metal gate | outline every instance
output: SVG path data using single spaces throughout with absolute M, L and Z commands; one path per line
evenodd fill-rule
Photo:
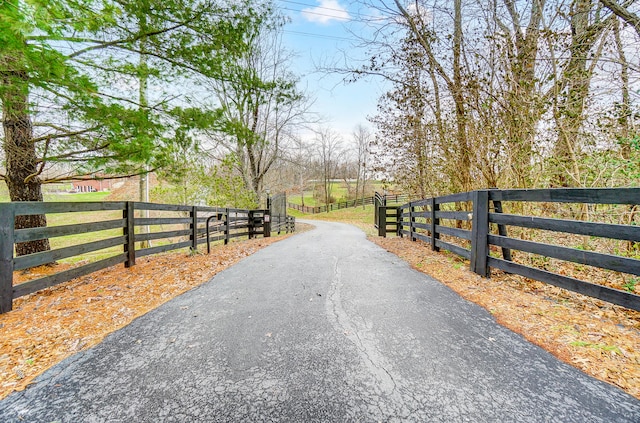
M 268 207 L 271 218 L 271 231 L 280 234 L 283 229 L 289 233 L 290 228 L 288 226 L 289 220 L 287 217 L 287 202 L 286 193 L 279 193 L 269 198 Z

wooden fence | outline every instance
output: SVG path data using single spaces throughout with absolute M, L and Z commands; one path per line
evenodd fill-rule
M 225 244 L 231 239 L 241 237 L 270 236 L 270 225 L 266 210 L 245 210 L 241 209 L 174 205 L 134 202 L 98 202 L 76 203 L 16 202 L 12 203 L 0 203 L 0 314 L 12 309 L 12 300 L 48 287 L 122 263 L 127 267 L 135 265 L 136 258 L 187 247 L 195 251 L 200 244 L 223 240 Z M 55 262 L 64 259 L 96 252 L 104 257 L 93 262 L 13 286 L 13 272 Z M 64 213 L 72 222 L 75 213 L 88 212 L 103 216 L 103 220 L 44 227 L 15 230 L 15 217 L 21 215 Z M 84 234 L 91 233 L 91 241 L 14 258 L 14 247 L 16 243 Z M 148 210 L 157 216 L 148 218 L 134 217 L 137 210 Z M 296 222 L 289 222 L 285 230 L 293 230 Z M 151 240 L 158 245 L 151 246 Z
M 490 267 L 533 279 L 632 309 L 640 311 L 640 295 L 588 282 L 542 269 L 513 262 L 511 255 L 513 250 L 553 259 L 596 267 L 635 276 L 640 275 L 640 261 L 636 258 L 526 240 L 509 237 L 507 227 L 524 228 L 549 231 L 555 234 L 564 233 L 636 243 L 640 243 L 640 226 L 632 220 L 629 224 L 605 223 L 504 213 L 503 203 L 513 204 L 515 210 L 523 210 L 522 203 L 568 203 L 582 205 L 626 205 L 627 210 L 640 204 L 640 188 L 621 188 L 617 189 L 544 189 L 522 190 L 481 190 L 415 201 L 397 207 L 397 213 L 387 213 L 387 207 L 381 207 L 380 212 L 383 216 L 391 215 L 385 222 L 385 227 L 389 224 L 395 225 L 398 235 L 428 243 L 434 251 L 444 249 L 470 260 L 470 269 L 483 277 L 489 277 Z M 502 254 L 491 254 L 491 246 Z M 447 241 L 442 240 L 440 235 L 446 235 Z M 454 223 L 445 226 L 444 221 Z
M 303 206 L 288 202 L 287 207 L 309 214 L 315 214 L 348 208 L 351 208 L 366 205 L 374 205 L 375 203 L 376 196 L 379 196 L 389 202 L 393 202 L 397 203 L 409 201 L 410 197 L 405 194 L 382 195 L 377 193 L 374 196 L 361 198 L 358 199 L 318 206 Z

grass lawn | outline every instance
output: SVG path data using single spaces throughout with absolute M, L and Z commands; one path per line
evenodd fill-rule
M 45 202 L 100 202 L 105 201 L 105 198 L 111 193 L 107 191 L 102 192 L 72 193 L 45 194 L 44 193 L 44 198 Z
M 345 182 L 334 182 L 332 185 L 332 190 L 331 194 L 336 202 L 344 202 L 348 197 L 348 189 Z M 314 198 L 314 189 L 309 189 L 304 191 L 304 206 L 317 206 L 324 205 L 324 203 Z M 382 192 L 384 188 L 382 182 L 376 181 L 367 181 L 367 192 L 365 193 L 365 197 L 371 197 L 375 191 Z M 302 205 L 302 196 L 297 192 L 294 194 L 290 194 L 287 198 L 288 201 L 295 204 Z M 351 185 L 351 189 L 355 189 L 355 181 Z M 318 184 L 318 189 L 322 190 L 321 184 Z
M 289 210 L 288 213 L 301 219 L 315 220 L 334 221 L 352 224 L 359 227 L 368 235 L 377 235 L 377 230 L 374 226 L 374 205 L 368 205 L 363 208 L 362 206 L 337 210 L 328 213 L 308 214 L 304 214 L 293 210 Z

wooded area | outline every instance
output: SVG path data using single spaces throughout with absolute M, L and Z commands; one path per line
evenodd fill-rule
M 510 188 L 636 186 L 640 177 L 640 146 L 638 134 L 638 67 L 639 59 L 638 4 L 634 1 L 556 0 L 424 1 L 395 1 L 383 4 L 373 1 L 366 2 L 387 19 L 378 41 L 362 40 L 372 50 L 368 63 L 357 70 L 356 76 L 383 75 L 394 87 L 379 100 L 378 113 L 373 119 L 377 131 L 374 151 L 378 169 L 388 172 L 395 181 L 423 197 L 486 187 L 506 187 Z

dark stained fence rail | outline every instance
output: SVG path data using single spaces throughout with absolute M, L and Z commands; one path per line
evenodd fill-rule
M 18 202 L 0 204 L 0 313 L 11 311 L 13 299 L 122 263 L 127 267 L 135 265 L 136 258 L 183 248 L 197 249 L 199 244 L 222 241 L 226 244 L 230 239 L 242 237 L 269 236 L 267 210 L 246 210 L 227 208 L 173 205 L 135 202 L 65 203 Z M 47 276 L 13 286 L 13 272 L 87 254 L 100 254 L 98 260 Z M 103 220 L 54 226 L 14 230 L 15 217 L 20 215 L 65 213 L 71 219 L 77 212 L 91 212 L 94 219 L 99 215 Z M 71 236 L 91 233 L 91 241 L 14 258 L 14 247 L 17 243 L 49 238 Z M 296 221 L 284 218 L 284 227 L 288 232 L 294 230 Z M 153 212 L 154 217 L 144 218 L 135 216 L 138 209 Z
M 617 188 L 613 189 L 546 189 L 524 190 L 484 190 L 462 193 L 410 202 L 399 207 L 397 217 L 398 235 L 428 243 L 434 251 L 444 249 L 470 260 L 470 269 L 484 277 L 490 276 L 490 267 L 540 281 L 629 308 L 640 311 L 640 295 L 592 283 L 512 261 L 511 256 L 512 250 L 600 268 L 640 277 L 640 259 L 512 238 L 508 236 L 507 227 L 518 227 L 640 243 L 640 226 L 520 215 L 504 213 L 503 202 L 524 203 L 538 202 L 553 203 L 626 205 L 637 206 L 640 202 L 640 188 Z M 502 258 L 491 257 L 490 246 L 500 247 Z M 443 242 L 440 235 L 446 235 L 452 242 Z M 497 233 L 491 233 L 493 223 Z M 379 227 L 382 221 L 376 220 Z

